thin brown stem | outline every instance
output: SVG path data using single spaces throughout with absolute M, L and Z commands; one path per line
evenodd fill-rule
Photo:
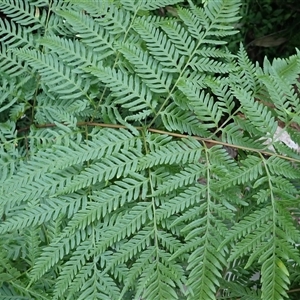
M 225 146 L 230 148 L 239 149 L 246 151 L 258 153 L 268 156 L 275 156 L 283 159 L 294 162 L 300 162 L 300 160 L 282 155 L 276 153 L 254 148 L 242 146 L 231 144 L 217 140 L 216 140 L 183 134 L 176 133 L 160 130 L 152 128 L 147 128 L 147 131 L 163 135 L 167 135 L 172 136 L 178 138 L 192 138 L 197 140 L 205 144 L 209 148 L 214 145 L 220 145 Z M 126 126 L 117 124 L 111 124 L 92 122 L 77 122 L 77 126 L 81 127 L 82 126 L 93 126 L 118 129 L 123 128 L 127 128 Z M 53 123 L 49 123 L 47 124 L 39 124 L 33 125 L 37 128 L 49 128 L 57 126 Z M 28 131 L 31 127 L 26 127 L 18 130 L 19 133 Z M 143 127 L 138 126 L 134 128 L 140 131 L 146 129 Z

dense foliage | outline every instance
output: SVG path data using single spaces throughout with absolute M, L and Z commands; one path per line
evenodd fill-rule
M 242 45 L 235 54 L 225 46 L 238 33 L 241 3 L 237 0 L 202 1 L 202 5 L 176 0 L 0 0 L 1 20 L 0 105 L 0 299 L 169 299 L 297 299 L 300 273 L 299 194 L 298 186 L 299 178 L 300 113 L 299 93 L 300 55 L 298 51 L 287 59 L 264 60 L 262 67 L 252 63 Z

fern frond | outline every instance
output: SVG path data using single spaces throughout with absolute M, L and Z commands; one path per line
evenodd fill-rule
M 10 22 L 5 19 L 1 19 L 0 22 L 0 26 L 2 34 L 1 38 L 0 39 L 1 42 L 5 43 L 5 46 L 9 46 L 13 48 L 21 47 L 25 49 L 29 47 L 34 47 L 34 44 L 33 39 L 29 32 L 25 31 L 24 30 L 20 25 L 16 24 L 12 21 L 10 21 Z M 5 53 L 1 50 L 2 55 Z
M 234 173 L 235 174 L 230 174 L 220 182 L 218 182 L 218 186 L 222 189 L 236 184 L 244 184 L 248 182 L 252 181 L 256 179 L 263 174 L 262 163 L 260 159 L 254 156 L 249 155 L 245 160 L 241 161 L 241 168 Z
M 296 49 L 296 54 L 292 55 L 288 58 L 275 58 L 271 64 L 267 57 L 264 60 L 264 73 L 268 75 L 276 75 L 276 74 L 283 79 L 284 79 L 287 84 L 293 84 L 298 76 L 299 74 L 299 62 L 300 54 L 299 50 Z
M 87 233 L 83 230 L 79 231 L 79 229 L 75 234 L 65 239 L 61 239 L 57 237 L 46 247 L 44 248 L 42 253 L 40 257 L 36 261 L 36 263 L 32 269 L 30 275 L 31 283 L 32 283 L 39 279 L 44 274 L 61 259 L 65 256 L 69 254 L 71 250 L 78 246 L 82 241 L 86 240 Z
M 195 7 L 194 6 L 192 10 L 196 17 L 203 21 L 203 25 L 212 25 L 205 28 L 213 29 L 213 35 L 210 31 L 208 35 L 222 36 L 231 35 L 237 33 L 233 26 L 240 18 L 237 13 L 240 7 L 241 3 L 240 1 L 233 2 L 225 0 L 220 1 L 210 2 L 203 8 Z
M 190 277 L 187 282 L 188 286 L 192 289 L 195 295 L 200 295 L 201 298 L 206 299 L 215 299 L 215 295 L 217 291 L 217 287 L 219 286 L 219 282 L 217 280 L 221 278 L 222 274 L 221 275 L 222 266 L 225 262 L 222 256 L 215 253 L 215 247 L 212 247 L 207 244 L 205 246 L 205 250 L 201 247 L 193 252 L 190 257 L 189 263 L 188 270 L 191 270 Z M 190 299 L 197 299 L 191 295 L 187 298 Z M 195 275 L 201 276 L 195 281 Z M 218 241 L 214 241 L 215 244 Z
M 88 66 L 92 65 L 96 65 L 100 58 L 94 55 L 91 51 L 87 51 L 83 44 L 77 40 L 73 41 L 68 39 L 64 39 L 57 36 L 47 36 L 49 37 L 44 37 L 39 40 L 40 43 L 55 52 L 59 56 L 61 60 L 69 66 L 73 68 L 73 72 L 79 73 L 83 73 L 83 69 Z
M 218 217 L 213 215 L 214 205 L 210 200 L 210 191 L 207 192 L 208 202 L 202 204 L 203 208 L 207 213 L 207 215 L 197 219 L 193 222 L 187 225 L 183 230 L 187 232 L 186 240 L 193 242 L 189 245 L 192 251 L 189 257 L 188 262 L 187 270 L 191 270 L 188 278 L 187 285 L 193 292 L 193 294 L 189 295 L 187 299 L 196 299 L 196 297 L 200 297 L 202 299 L 215 299 L 217 288 L 220 284 L 221 274 L 223 267 L 226 263 L 223 253 L 216 251 L 226 232 L 226 227 L 222 224 L 218 222 Z M 210 230 L 216 225 L 218 224 L 218 230 L 213 232 Z
M 58 299 L 63 296 L 63 295 L 71 284 L 74 278 L 87 262 L 88 259 L 92 241 L 89 238 L 77 246 L 76 250 L 72 254 L 69 260 L 63 265 L 58 278 L 55 285 L 54 294 L 54 299 Z
M 97 270 L 95 266 L 92 274 L 84 284 L 81 291 L 80 292 L 80 296 L 78 300 L 92 299 L 115 300 L 119 299 L 119 295 L 120 293 L 119 289 L 117 285 L 111 277 L 106 274 L 102 274 L 100 270 Z
M 108 159 L 103 159 L 100 163 L 96 163 L 87 168 L 68 182 L 68 186 L 60 190 L 58 190 L 57 194 L 63 194 L 73 192 L 89 186 L 98 182 L 106 181 L 110 180 L 115 177 L 118 178 L 122 176 L 130 176 L 131 173 L 134 178 L 134 172 L 137 167 L 138 159 L 141 155 L 136 151 L 130 151 L 126 152 L 124 150 L 122 154 L 117 154 L 113 155 Z
M 212 47 L 206 46 L 204 46 L 200 48 L 195 52 L 202 57 L 206 57 L 219 58 L 223 58 L 229 61 L 233 61 L 234 58 L 236 58 L 236 55 L 232 54 L 227 48 L 223 49 L 220 49 Z
M 92 18 L 82 12 L 74 11 L 68 10 L 70 11 L 55 11 L 58 15 L 64 18 L 76 33 L 82 42 L 82 43 L 86 45 L 96 53 L 98 54 L 98 59 L 101 60 L 110 56 L 114 54 L 113 40 L 112 37 L 108 31 L 101 29 L 100 25 Z
M 130 259 L 132 259 L 138 255 L 140 253 L 141 253 L 148 247 L 152 244 L 153 239 L 154 235 L 154 231 L 152 227 L 145 227 L 141 230 L 130 239 L 119 247 L 121 248 L 113 254 L 109 259 L 105 270 L 109 270 L 112 272 L 113 270 L 116 266 L 126 262 Z
M 20 201 L 24 201 L 31 196 L 38 197 L 44 192 L 49 196 L 49 180 L 53 188 L 57 183 L 59 187 L 70 175 L 78 173 L 78 170 L 70 167 L 84 162 L 90 160 L 99 159 L 105 156 L 109 157 L 112 153 L 117 152 L 122 146 L 124 150 L 134 147 L 138 150 L 140 146 L 137 142 L 137 138 L 128 131 L 121 130 L 102 129 L 91 134 L 94 140 L 89 142 L 85 145 L 80 146 L 73 142 L 66 146 L 60 145 L 53 146 L 56 150 L 54 156 L 48 150 L 38 152 L 34 159 L 29 163 L 21 166 L 17 174 L 8 181 L 2 193 L 8 193 L 9 197 L 7 199 L 1 192 L 0 197 L 4 204 L 9 202 L 11 206 Z M 41 182 L 33 189 L 28 187 L 34 182 Z M 64 175 L 57 171 L 66 169 L 68 170 Z M 41 175 L 44 178 L 41 180 Z
M 73 6 L 71 6 L 73 10 L 83 10 L 87 12 L 90 15 L 96 18 L 103 17 L 103 15 L 109 14 L 109 9 L 115 10 L 116 8 L 110 4 L 114 3 L 113 2 L 113 0 L 95 0 L 87 2 L 83 0 L 84 1 L 76 0 L 69 0 L 68 3 Z M 65 3 L 63 3 L 59 5 L 63 7 L 64 7 Z
M 286 161 L 277 157 L 269 157 L 271 158 L 266 161 L 271 174 L 282 175 L 287 178 L 298 178 L 299 176 L 298 170 L 289 163 Z
M 107 247 L 135 233 L 142 228 L 146 221 L 153 218 L 152 203 L 146 202 L 139 202 L 135 204 L 137 205 L 132 206 L 129 212 L 128 212 L 122 216 L 118 217 L 116 224 L 111 224 L 105 227 L 102 237 L 101 241 L 97 242 L 95 246 L 95 250 L 91 252 L 94 255 L 98 255 L 104 252 Z
M 26 233 L 26 246 L 27 250 L 26 259 L 27 262 L 32 268 L 35 263 L 37 259 L 41 253 L 40 248 L 40 228 L 38 227 L 31 227 L 33 228 L 29 228 Z
M 228 233 L 226 238 L 221 244 L 218 249 L 220 249 L 226 244 L 230 241 L 238 239 L 245 236 L 256 229 L 267 221 L 269 221 L 272 215 L 272 209 L 269 208 L 271 207 L 267 207 L 254 212 L 241 221 L 237 225 L 233 227 L 230 233 Z
M 238 257 L 241 257 L 250 253 L 253 251 L 253 254 L 250 261 L 248 263 L 250 266 L 250 262 L 255 260 L 259 256 L 263 253 L 273 244 L 268 240 L 272 239 L 272 232 L 273 226 L 270 220 L 259 227 L 253 232 L 246 235 L 243 240 L 238 243 L 235 248 L 232 252 L 230 258 L 230 262 Z
M 234 72 L 236 68 L 236 66 L 232 63 L 218 61 L 211 58 L 206 57 L 200 58 L 198 56 L 194 56 L 189 62 L 189 66 L 194 70 L 201 72 L 226 74 L 227 73 Z
M 163 204 L 156 212 L 156 217 L 158 221 L 159 221 L 176 213 L 183 211 L 193 205 L 203 202 L 204 198 L 204 196 L 207 192 L 207 188 L 202 185 L 198 185 L 200 186 L 193 187 L 193 186 L 186 189 L 177 196 L 174 198 Z
M 77 125 L 77 117 L 80 118 L 84 112 L 88 110 L 90 104 L 88 100 L 79 99 L 74 101 L 71 105 L 67 99 L 56 99 L 59 103 L 56 109 L 53 108 L 53 103 L 45 96 L 47 95 L 41 95 L 45 97 L 37 97 L 37 102 L 39 105 L 36 112 L 38 123 L 42 124 L 49 123 L 56 123 L 54 122 L 63 123 L 66 125 L 71 125 L 75 129 Z
M 286 299 L 299 282 L 299 174 L 298 169 L 300 136 L 298 129 L 300 123 L 299 84 L 299 52 L 286 59 L 265 60 L 263 67 L 251 63 L 242 45 L 236 55 L 224 46 L 240 28 L 238 11 L 242 1 L 236 0 L 196 1 L 202 6 L 181 0 L 68 0 L 0 0 L 0 10 L 8 17 L 0 20 L 0 291 L 3 298 L 56 300 L 93 299 L 121 300 L 138 299 L 259 299 Z M 292 138 L 293 148 L 278 139 L 279 125 Z
M 129 75 L 121 71 L 117 71 L 109 67 L 102 68 L 98 67 L 96 68 L 87 68 L 86 70 L 90 72 L 98 78 L 108 86 L 112 92 L 112 96 L 116 98 L 115 103 L 117 104 L 121 104 L 121 106 L 132 111 L 139 111 L 149 109 L 155 114 L 155 108 L 157 104 L 155 100 L 153 99 L 152 94 L 146 85 L 142 83 L 139 77 L 135 75 Z
M 174 103 L 169 104 L 161 114 L 161 117 L 164 124 L 168 131 L 178 131 L 181 133 L 187 133 L 190 135 L 197 135 L 206 137 L 210 135 L 208 129 L 212 126 L 209 124 L 201 123 L 198 117 L 194 115 L 187 111 L 183 110 Z
M 276 108 L 276 112 L 286 121 L 290 119 L 291 116 L 289 114 L 292 108 L 297 109 L 299 105 L 298 100 L 298 96 L 293 89 L 292 85 L 287 85 L 285 81 L 276 74 L 276 75 L 261 77 L 262 80 L 266 86 L 269 93 Z
M 105 252 L 108 247 L 126 237 L 138 231 L 145 222 L 148 217 L 151 218 L 152 213 L 151 210 L 151 204 L 143 202 L 131 208 L 130 212 L 118 218 L 117 226 L 114 226 L 114 223 L 101 228 L 101 240 L 95 243 L 94 249 L 89 249 L 89 256 L 97 256 Z M 67 229 L 47 247 L 44 250 L 42 254 L 39 258 L 31 273 L 32 282 L 38 279 L 62 258 L 70 252 L 74 247 L 78 246 L 80 242 L 87 239 L 87 234 L 84 229 L 82 230 L 77 229 L 73 234 L 69 235 L 70 231 L 71 230 Z M 72 272 L 67 274 L 72 275 Z M 76 215 L 74 219 L 76 221 Z
M 188 33 L 183 26 L 179 23 L 171 23 L 168 21 L 162 21 L 158 24 L 164 31 L 166 33 L 170 40 L 178 50 L 180 54 L 185 56 L 190 57 L 193 55 L 196 48 L 196 41 L 192 39 Z
M 0 9 L 4 14 L 10 18 L 15 22 L 23 26 L 26 26 L 28 32 L 29 31 L 34 31 L 44 26 L 44 22 L 46 18 L 46 14 L 42 14 L 42 16 L 37 16 L 36 13 L 34 6 L 30 5 L 27 1 L 9 0 L 1 0 L 0 5 Z
M 146 17 L 136 19 L 134 23 L 133 28 L 141 37 L 146 43 L 149 52 L 163 67 L 163 71 L 172 73 L 176 72 L 180 73 L 183 67 L 185 57 L 181 56 L 179 51 L 175 47 L 168 39 L 167 35 L 162 32 L 152 24 L 151 19 Z
M 106 30 L 112 35 L 124 34 L 125 36 L 132 24 L 132 18 L 131 14 L 122 7 L 118 7 L 109 5 L 107 11 L 105 11 L 105 16 L 103 17 L 104 14 L 102 12 L 101 18 L 97 19 L 97 22 Z M 90 14 L 94 15 L 96 11 L 98 11 L 99 7 L 99 5 L 97 9 L 93 11 L 89 11 Z M 84 8 L 86 8 L 86 5 L 84 5 Z M 103 6 L 103 1 L 101 3 Z M 103 10 L 102 7 L 101 10 Z
M 183 271 L 181 267 L 169 261 L 170 256 L 171 255 L 162 250 L 158 250 L 156 254 L 156 258 L 152 264 L 151 269 L 146 270 L 142 275 L 145 279 L 145 285 L 143 290 L 140 288 L 136 294 L 136 298 L 141 296 L 147 299 L 178 299 L 177 293 L 175 292 L 174 288 L 176 285 L 182 288 L 183 286 L 182 282 L 183 280 Z M 141 283 L 139 286 L 142 287 Z
M 90 85 L 88 80 L 84 84 L 81 77 L 71 72 L 71 68 L 60 63 L 58 57 L 54 55 L 45 55 L 40 52 L 33 50 L 13 50 L 19 57 L 23 59 L 31 65 L 33 69 L 37 70 L 45 84 L 49 87 L 52 92 L 59 94 L 62 99 L 71 99 L 78 98 L 86 94 L 88 89 Z
M 1 72 L 2 82 L 5 82 L 5 76 L 8 76 L 9 82 L 11 86 L 13 83 L 17 84 L 12 80 L 14 76 L 15 77 L 21 76 L 28 71 L 23 67 L 20 61 L 16 55 L 11 51 L 8 50 L 6 46 L 2 41 L 0 45 L 0 46 L 2 50 L 0 54 L 0 68 Z M 12 95 L 18 93 L 20 93 L 20 89 L 15 88 L 15 92 L 9 92 L 7 91 L 8 87 L 4 87 L 6 88 L 2 88 L 3 92 L 6 91 L 7 95 Z M 11 105 L 15 103 L 13 101 L 9 101 Z M 22 81 L 26 81 L 25 77 Z M 3 106 L 0 110 L 4 110 Z
M 120 300 L 124 296 L 127 291 L 134 285 L 142 272 L 148 268 L 152 268 L 152 266 L 151 262 L 153 261 L 153 257 L 155 256 L 155 250 L 156 250 L 154 246 L 148 246 L 146 250 L 142 252 L 140 256 L 137 259 L 132 265 L 128 272 L 128 274 L 126 278 L 125 279 L 124 286 L 121 293 Z M 141 294 L 145 286 L 144 282 L 140 280 L 138 284 L 139 289 L 142 290 L 138 293 Z
M 83 209 L 79 211 L 74 216 L 69 222 L 62 233 L 62 237 L 72 235 L 76 230 L 80 229 L 84 229 L 91 224 L 96 221 L 100 220 L 113 211 L 121 207 L 125 204 L 137 199 L 141 195 L 139 194 L 145 195 L 147 191 L 147 181 L 144 177 L 137 176 L 136 179 L 132 178 L 126 178 L 122 181 L 117 182 L 109 187 L 104 189 L 100 192 L 95 191 L 91 197 L 94 201 L 94 202 L 87 203 Z M 137 181 L 137 179 L 141 181 Z
M 41 205 L 35 205 L 32 207 L 22 207 L 21 211 L 14 211 L 13 215 L 8 214 L 6 221 L 0 224 L 0 233 L 2 234 L 6 232 L 12 231 L 32 226 L 36 226 L 46 222 L 50 220 L 56 220 L 60 214 L 64 214 L 68 211 L 69 205 L 75 205 L 70 203 L 65 203 L 56 199 L 55 202 L 52 198 L 52 201 L 47 205 L 42 203 Z M 80 198 L 75 201 L 81 202 Z
M 165 164 L 169 164 L 190 163 L 199 161 L 201 155 L 202 145 L 198 142 L 192 139 L 183 139 L 180 141 L 174 141 L 169 143 L 164 147 L 160 147 L 154 151 L 151 152 L 140 159 L 138 168 L 139 170 L 148 168 L 157 165 Z
M 257 72 L 257 67 L 250 61 L 244 48 L 240 44 L 240 48 L 238 54 L 237 53 L 238 59 L 238 63 L 241 68 L 241 71 L 238 78 L 238 84 L 246 91 L 250 91 L 256 96 L 261 88 L 261 84 L 258 78 L 258 76 L 255 76 Z
M 193 164 L 189 164 L 184 167 L 180 172 L 170 177 L 166 183 L 165 181 L 163 186 L 162 184 L 158 189 L 154 191 L 153 195 L 156 196 L 168 193 L 184 186 L 189 186 L 187 185 L 195 184 L 205 173 L 205 169 L 202 164 L 198 164 L 197 163 Z
M 154 3 L 153 1 L 149 0 L 142 0 L 144 1 L 138 0 L 133 1 L 127 0 L 121 0 L 122 5 L 127 9 L 136 12 L 137 7 L 139 11 L 140 10 L 146 10 L 144 11 L 154 10 L 159 8 L 164 7 L 168 5 L 173 5 L 182 2 L 182 0 L 159 0 Z
M 289 278 L 289 274 L 286 267 L 282 261 L 274 255 L 274 248 L 271 247 L 267 252 L 271 256 L 266 259 L 262 265 L 261 273 L 262 291 L 262 298 L 265 299 L 271 298 L 276 299 L 288 298 L 288 294 L 286 292 L 290 283 Z
M 193 112 L 199 119 L 199 126 L 206 128 L 215 128 L 220 120 L 223 114 L 222 103 L 214 102 L 209 94 L 199 90 L 194 84 L 188 80 L 182 80 L 178 83 L 178 87 L 186 96 L 189 101 L 190 107 Z
M 82 288 L 87 280 L 92 273 L 93 275 L 94 268 L 94 264 L 93 262 L 89 262 L 85 264 L 82 269 L 77 275 L 71 283 L 69 288 L 68 291 L 68 297 L 67 299 L 69 300 L 78 298 L 80 295 L 80 288 Z M 100 296 L 104 296 L 106 295 L 102 295 Z M 97 289 L 94 290 L 97 291 Z
M 192 37 L 196 39 L 197 40 L 202 40 L 205 35 L 202 30 L 203 28 L 203 21 L 202 19 L 198 19 L 190 10 L 186 9 L 179 8 L 177 11 L 179 17 L 187 27 L 188 32 L 192 35 Z M 206 23 L 207 27 L 205 28 L 209 28 L 209 25 L 207 24 Z
M 256 128 L 256 129 L 260 131 L 269 133 L 269 135 L 273 136 L 278 126 L 276 121 L 269 108 L 260 103 L 253 98 L 253 96 L 245 91 L 239 88 L 234 88 L 233 92 L 234 94 L 242 104 L 242 110 Z
M 226 294 L 224 296 L 219 299 L 228 299 L 232 298 L 234 299 L 239 298 L 243 300 L 261 300 L 261 292 L 258 290 L 254 290 L 250 288 L 242 286 L 238 283 L 230 282 L 226 282 L 224 294 Z
M 215 39 L 210 38 L 213 37 L 222 37 L 235 34 L 237 31 L 233 29 L 232 23 L 233 24 L 238 21 L 239 17 L 236 15 L 239 9 L 240 3 L 239 1 L 233 2 L 223 0 L 221 1 L 210 1 L 208 5 L 202 8 L 193 7 L 192 12 L 186 9 L 180 8 L 178 10 L 178 15 L 187 27 L 191 35 L 199 41 L 199 43 L 205 44 L 220 45 L 227 43 L 221 40 Z
M 71 297 L 75 294 L 78 299 L 108 299 L 106 300 L 113 299 L 119 299 L 119 289 L 116 284 L 111 277 L 106 274 L 102 274 L 100 270 L 98 269 L 96 260 L 93 262 L 87 263 L 83 269 L 81 274 L 78 274 L 77 278 L 72 282 L 67 299 L 72 299 Z
M 291 243 L 294 245 L 297 244 L 300 239 L 300 237 L 299 233 L 297 229 L 294 225 L 294 221 L 291 212 L 287 209 L 279 202 L 277 203 L 276 204 L 276 208 L 278 212 L 277 221 L 278 225 L 285 234 L 285 238 L 284 235 L 282 238 Z M 295 256 L 296 252 L 292 256 L 295 261 L 298 261 L 297 255 Z M 290 253 L 288 252 L 293 253 L 293 251 L 287 251 L 286 254 Z M 287 236 L 290 238 L 286 239 L 286 237 Z
M 167 73 L 162 70 L 162 66 L 146 52 L 137 46 L 130 44 L 121 44 L 120 47 L 120 51 L 125 57 L 135 68 L 135 72 L 142 78 L 144 83 L 149 87 L 152 92 L 157 93 L 170 93 L 170 87 L 173 79 L 171 75 Z

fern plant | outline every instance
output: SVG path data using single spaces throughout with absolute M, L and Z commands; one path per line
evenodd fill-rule
M 0 104 L 1 172 L 0 207 L 1 211 L 0 232 L 0 299 L 249 299 L 293 299 L 299 280 L 299 215 L 298 165 L 300 158 L 298 151 L 281 142 L 276 135 L 279 127 L 290 136 L 294 144 L 300 144 L 298 83 L 300 56 L 299 52 L 287 59 L 265 60 L 262 67 L 251 63 L 243 47 L 235 55 L 226 48 L 227 38 L 237 33 L 240 2 L 236 0 L 203 1 L 203 7 L 196 6 L 190 1 L 185 5 L 179 0 L 67 0 L 0 0 L 0 9 L 5 16 L 1 21 Z

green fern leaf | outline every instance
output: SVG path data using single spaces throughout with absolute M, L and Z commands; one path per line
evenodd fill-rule
M 30 5 L 27 1 L 7 0 L 2 0 L 0 4 L 0 8 L 3 13 L 5 13 L 5 15 L 9 17 L 15 22 L 21 25 L 26 27 L 28 31 L 33 31 L 38 29 L 44 26 L 44 23 L 46 16 L 44 13 L 40 18 L 36 17 L 36 14 L 34 6 Z
M 145 169 L 156 165 L 165 164 L 177 164 L 181 163 L 183 164 L 188 162 L 190 163 L 199 161 L 201 154 L 202 145 L 193 139 L 184 139 L 180 141 L 175 141 L 171 142 L 164 147 L 161 147 L 152 152 L 151 152 L 140 159 L 138 169 Z
M 155 108 L 157 104 L 153 99 L 152 95 L 147 86 L 140 81 L 139 77 L 132 75 L 128 75 L 120 71 L 117 71 L 108 67 L 104 68 L 99 67 L 95 68 L 87 68 L 86 70 L 90 72 L 98 78 L 103 82 L 110 88 L 112 92 L 112 96 L 116 98 L 115 103 L 120 104 L 125 108 L 135 112 L 140 110 L 149 109 L 155 114 Z
M 60 16 L 63 17 L 77 34 L 83 43 L 92 49 L 94 53 L 99 53 L 100 56 L 99 59 L 102 59 L 114 54 L 113 40 L 111 36 L 108 31 L 101 29 L 100 25 L 92 18 L 88 16 L 82 12 L 72 11 L 59 11 L 59 10 L 55 12 Z
M 89 83 L 88 81 L 84 84 L 82 84 L 82 78 L 72 73 L 70 68 L 58 63 L 58 57 L 54 55 L 44 55 L 34 50 L 15 50 L 14 52 L 21 58 L 28 62 L 32 67 L 38 71 L 41 76 L 43 81 L 47 84 L 51 91 L 60 94 L 62 99 L 72 99 L 80 97 L 86 94 L 86 92 L 89 87 Z
M 131 44 L 122 44 L 120 47 L 120 51 L 125 57 L 135 68 L 135 72 L 142 78 L 144 83 L 149 87 L 152 92 L 157 93 L 170 93 L 170 89 L 171 83 L 173 78 L 172 78 L 171 74 L 168 74 L 162 70 L 162 66 L 148 54 L 140 48 Z
M 163 66 L 163 71 L 172 73 L 176 72 L 180 73 L 183 67 L 184 63 L 184 57 L 180 56 L 180 54 L 173 44 L 171 44 L 166 35 L 159 31 L 152 23 L 150 18 L 143 17 L 135 20 L 133 28 L 142 38 L 146 42 L 149 53 Z
M 78 41 L 73 41 L 55 36 L 48 36 L 48 37 L 41 38 L 39 42 L 53 51 L 58 55 L 63 62 L 67 63 L 67 65 L 73 68 L 73 72 L 80 73 L 84 73 L 83 69 L 88 66 L 93 65 L 97 65 L 97 62 L 100 61 L 100 57 L 94 55 L 85 48 L 83 44 Z

